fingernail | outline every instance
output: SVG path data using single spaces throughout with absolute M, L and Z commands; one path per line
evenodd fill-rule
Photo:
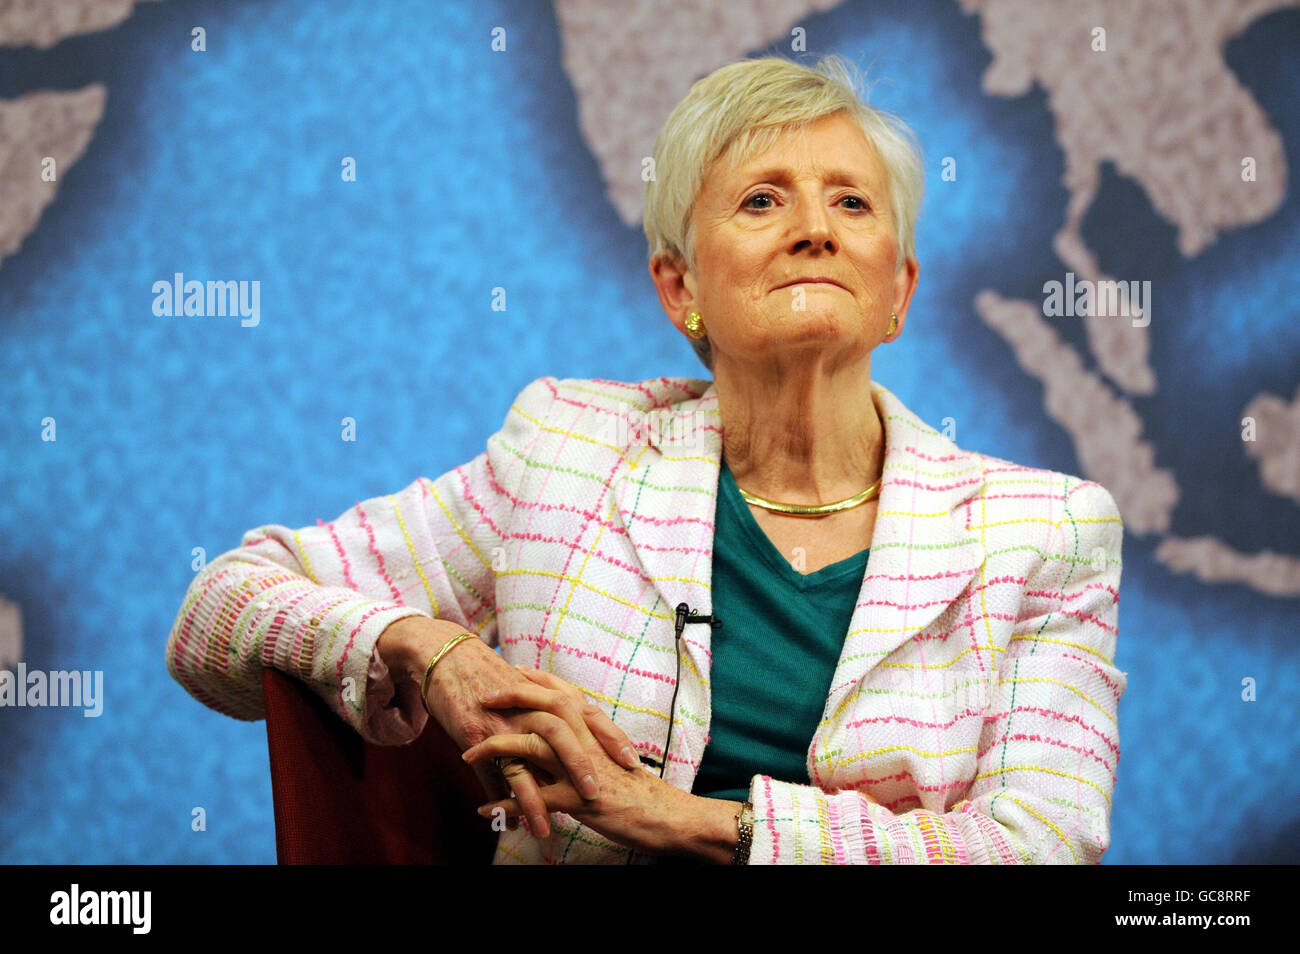
M 536 837 L 546 837 L 549 833 L 547 830 L 548 826 L 546 820 L 542 816 L 538 815 L 531 818 L 531 825 L 533 833 Z
M 591 799 L 596 797 L 599 791 L 597 783 L 593 775 L 588 774 L 583 777 L 581 781 L 581 791 L 584 797 Z
M 621 756 L 626 767 L 630 769 L 639 768 L 641 764 L 640 758 L 634 749 L 629 746 L 625 746 L 622 750 Z

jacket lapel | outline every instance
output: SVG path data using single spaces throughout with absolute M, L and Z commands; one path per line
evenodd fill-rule
M 826 705 L 827 716 L 838 708 L 849 692 L 880 662 L 922 630 L 959 597 L 984 560 L 978 530 L 968 530 L 966 504 L 983 486 L 982 467 L 977 455 L 969 454 L 923 422 L 883 385 L 871 383 L 885 429 L 885 461 L 877 515 L 866 572 Z M 641 424 L 644 440 L 633 440 L 627 452 L 629 465 L 615 481 L 617 512 L 640 562 L 661 602 L 657 610 L 671 616 L 680 601 L 699 614 L 712 612 L 711 588 L 716 500 L 721 461 L 722 431 L 714 382 L 689 379 L 703 394 L 647 413 Z M 708 681 L 711 626 L 690 624 L 683 633 L 682 650 L 703 680 Z M 679 751 L 674 738 L 673 751 L 696 760 L 703 752 Z M 689 670 L 683 663 L 683 683 Z
M 873 391 L 885 428 L 885 457 L 880 496 L 866 572 L 824 713 L 829 717 L 872 669 L 928 626 L 961 595 L 985 559 L 978 529 L 970 529 L 967 504 L 983 487 L 983 467 L 978 456 L 962 450 L 911 412 L 892 392 L 873 381 Z
M 645 413 L 645 418 L 628 422 L 640 438 L 632 440 L 626 452 L 629 465 L 616 479 L 614 491 L 618 513 L 637 556 L 669 615 L 682 600 L 695 612 L 711 612 L 710 589 L 714 523 L 721 456 L 721 429 L 714 383 L 691 379 L 704 394 Z M 710 627 L 695 625 L 688 627 L 685 635 L 706 634 Z M 707 674 L 707 658 L 696 661 L 705 664 L 701 671 Z M 701 641 L 707 652 L 707 634 Z
M 673 649 L 675 606 L 684 601 L 692 612 L 706 614 L 712 612 L 711 585 L 716 497 L 721 458 L 721 426 L 713 383 L 692 378 L 684 383 L 698 396 L 647 412 L 642 419 L 627 422 L 639 435 L 626 446 L 628 465 L 615 480 L 614 495 L 617 514 L 653 591 L 640 599 L 642 605 L 667 618 L 667 625 L 658 627 L 667 649 Z M 681 640 L 681 681 L 675 710 L 697 713 L 707 722 L 699 729 L 693 721 L 676 719 L 664 779 L 689 792 L 695 775 L 688 763 L 698 764 L 703 754 L 711 710 L 708 685 L 712 628 L 699 622 L 685 625 Z M 676 655 L 662 655 L 663 675 L 674 678 Z

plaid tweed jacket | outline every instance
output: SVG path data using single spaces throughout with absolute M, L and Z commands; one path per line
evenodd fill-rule
M 389 622 L 415 613 L 450 619 L 476 632 L 511 661 L 549 670 L 582 689 L 620 725 L 646 759 L 667 760 L 665 780 L 689 792 L 710 736 L 710 625 L 696 622 L 675 633 L 675 607 L 709 613 L 714 519 L 721 455 L 721 425 L 713 382 L 683 377 L 631 382 L 543 377 L 526 386 L 482 454 L 434 480 L 419 478 L 400 492 L 359 503 L 330 523 L 298 529 L 263 525 L 205 567 L 190 585 L 167 645 L 168 670 L 199 701 L 240 719 L 263 717 L 259 668 L 274 665 L 304 680 L 369 741 L 396 744 L 415 738 L 428 716 L 401 706 L 373 645 Z M 885 428 L 884 472 L 868 565 L 821 720 L 807 752 L 807 779 L 753 778 L 750 791 L 756 817 L 750 863 L 1097 863 L 1109 842 L 1109 816 L 1119 754 L 1117 706 L 1128 680 L 1114 664 L 1122 524 L 1111 494 L 1095 483 L 962 450 L 910 412 L 888 388 L 872 383 Z M 554 813 L 552 836 L 540 842 L 521 830 L 500 836 L 497 863 L 623 863 L 629 853 L 564 813 Z M 681 651 L 681 684 L 671 711 Z M 672 719 L 671 752 L 662 751 Z

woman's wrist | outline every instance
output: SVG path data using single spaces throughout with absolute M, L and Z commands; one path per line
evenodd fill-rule
M 737 816 L 743 806 L 743 802 L 690 795 L 691 807 L 684 822 L 676 827 L 682 838 L 675 853 L 688 855 L 703 862 L 722 865 L 731 864 L 739 838 Z
M 469 630 L 453 622 L 425 616 L 411 616 L 399 619 L 384 629 L 376 643 L 376 648 L 385 664 L 389 667 L 395 682 L 413 683 L 418 687 L 422 682 L 428 663 L 447 641 Z

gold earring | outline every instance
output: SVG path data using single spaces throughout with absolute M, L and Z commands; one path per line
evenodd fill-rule
M 897 314 L 891 312 L 891 321 L 887 333 L 887 337 L 895 332 L 898 326 L 898 319 Z
M 686 317 L 684 321 L 685 328 L 689 336 L 696 339 L 704 337 L 706 333 L 702 317 L 698 311 L 691 311 Z

